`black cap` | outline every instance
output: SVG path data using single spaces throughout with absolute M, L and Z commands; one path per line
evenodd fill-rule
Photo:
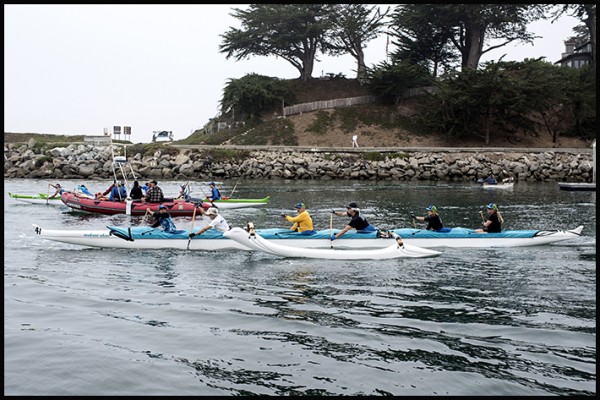
M 353 202 L 349 204 L 347 208 L 359 208 L 357 204 L 358 203 Z
M 152 180 L 151 183 L 155 185 L 159 185 L 158 184 L 156 180 Z

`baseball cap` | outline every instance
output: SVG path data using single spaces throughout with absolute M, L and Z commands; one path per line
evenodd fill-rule
M 207 184 L 209 185 L 216 186 L 215 183 L 216 182 L 212 182 L 212 181 Z
M 358 209 L 358 204 L 354 202 L 352 202 L 346 207 L 349 208 L 358 210 L 359 208 Z
M 168 208 L 164 205 L 159 205 L 158 209 L 166 209 Z
M 159 185 L 158 184 L 156 180 L 152 180 L 151 183 L 155 185 Z
M 433 205 L 429 205 L 426 209 L 426 211 L 430 211 L 435 212 L 437 211 L 437 207 Z
M 485 207 L 488 209 L 498 210 L 497 209 L 497 205 L 494 203 L 490 203 Z
M 304 203 L 302 202 L 297 203 L 294 207 L 296 209 L 306 208 Z

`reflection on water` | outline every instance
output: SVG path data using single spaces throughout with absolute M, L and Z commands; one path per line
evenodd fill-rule
M 594 395 L 596 391 L 596 294 L 595 193 L 560 192 L 554 184 L 517 183 L 512 191 L 490 193 L 468 184 L 413 182 L 321 182 L 253 181 L 236 187 L 240 197 L 272 197 L 267 207 L 223 211 L 231 225 L 241 226 L 252 220 L 257 227 L 281 227 L 280 215 L 299 201 L 307 203 L 318 229 L 329 228 L 330 208 L 343 209 L 350 201 L 357 201 L 370 222 L 383 227 L 410 227 L 412 213 L 423 214 L 426 205 L 437 204 L 447 225 L 478 226 L 481 207 L 492 201 L 499 204 L 509 229 L 569 229 L 585 224 L 584 235 L 572 241 L 537 247 L 510 249 L 446 249 L 436 259 L 409 259 L 366 261 L 289 259 L 248 252 L 218 252 L 93 249 L 42 240 L 34 235 L 31 223 L 54 229 L 102 229 L 109 225 L 140 225 L 139 217 L 83 215 L 47 207 L 17 204 L 5 197 L 5 393 L 11 395 L 416 395 L 488 396 L 493 395 Z M 12 193 L 25 193 L 39 181 L 9 180 L 4 184 Z M 191 218 L 176 218 L 179 229 L 189 229 Z M 178 182 L 160 182 L 164 190 L 178 190 Z M 221 191 L 227 193 L 236 182 L 222 182 Z M 340 229 L 348 220 L 340 218 L 333 220 Z

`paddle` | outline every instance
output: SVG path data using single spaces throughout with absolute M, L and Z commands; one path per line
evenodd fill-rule
M 190 230 L 190 235 L 192 234 L 194 225 L 197 208 L 197 206 L 195 205 L 192 218 L 192 222 Z M 187 250 L 189 250 L 189 247 L 192 237 L 190 236 L 188 240 L 187 246 Z
M 330 248 L 333 249 L 333 240 L 331 239 L 333 235 L 332 232 L 332 231 L 333 213 L 334 212 L 330 213 Z
M 233 198 L 233 193 L 234 193 L 236 188 L 239 183 L 239 179 L 238 181 L 234 186 L 234 188 L 233 188 L 231 193 L 229 197 L 232 198 Z
M 49 197 L 49 193 L 51 184 L 48 184 L 48 187 L 46 201 L 46 205 L 48 205 Z
M 412 223 L 415 230 L 416 228 L 416 217 L 412 216 Z
M 485 217 L 484 219 L 483 212 L 481 211 L 479 211 L 479 213 L 481 217 L 483 222 L 485 222 Z

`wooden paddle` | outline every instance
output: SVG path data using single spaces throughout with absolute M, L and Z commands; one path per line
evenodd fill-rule
M 148 218 L 149 213 L 149 209 L 147 208 L 143 218 L 142 221 L 146 223 L 150 223 L 149 219 Z
M 49 197 L 49 193 L 51 184 L 48 184 L 47 196 L 46 201 L 46 205 L 48 205 Z
M 238 181 L 234 186 L 234 188 L 233 188 L 229 197 L 232 198 L 233 198 L 233 193 L 234 193 L 237 186 L 239 182 L 239 179 Z
M 190 230 L 190 234 L 192 233 L 195 220 L 196 213 L 197 209 L 198 206 L 195 205 L 192 218 L 192 222 Z M 187 245 L 187 250 L 189 250 L 189 246 L 192 238 L 190 237 L 189 237 Z

